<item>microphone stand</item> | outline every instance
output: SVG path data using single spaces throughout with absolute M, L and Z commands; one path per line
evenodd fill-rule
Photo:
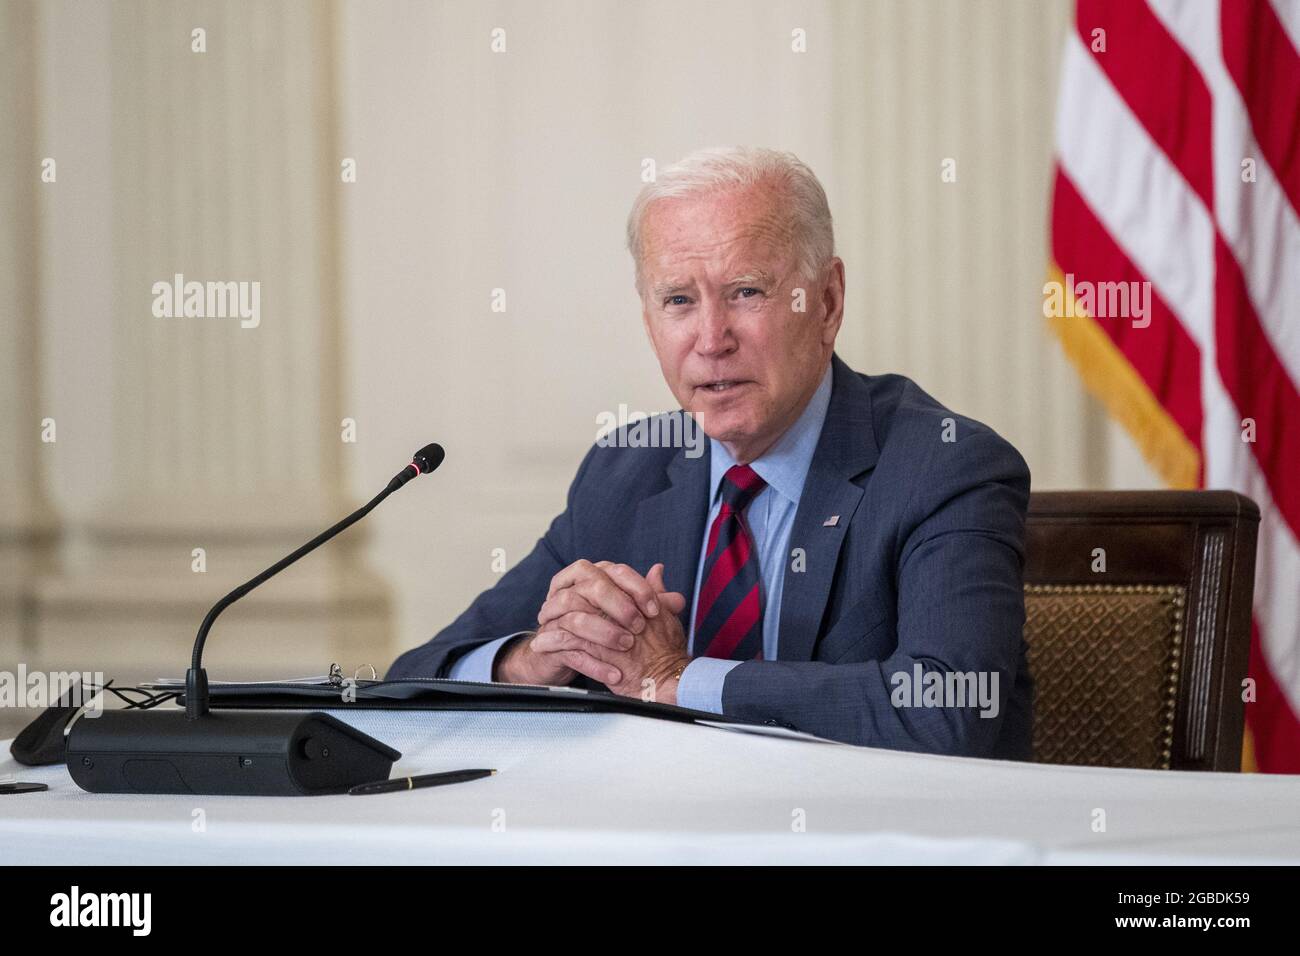
M 208 633 L 217 617 L 229 606 L 277 574 L 366 516 L 387 497 L 421 472 L 414 461 L 369 502 L 256 576 L 225 595 L 208 611 L 198 631 L 193 648 L 191 665 L 186 674 L 186 715 L 191 721 L 209 713 L 209 686 L 206 672 L 202 665 L 202 654 Z
M 186 676 L 185 711 L 110 710 L 72 722 L 64 745 L 70 774 L 78 785 L 89 792 L 184 794 L 291 795 L 343 793 L 354 786 L 387 777 L 401 753 L 324 712 L 233 710 L 210 712 L 208 676 L 202 665 L 202 652 L 215 619 L 230 605 L 369 514 L 384 499 L 418 475 L 434 471 L 446 456 L 440 445 L 430 443 L 371 501 L 220 599 L 206 615 L 198 631 Z

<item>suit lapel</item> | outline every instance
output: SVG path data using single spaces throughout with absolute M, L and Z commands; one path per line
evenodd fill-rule
M 787 550 L 781 604 L 778 655 L 780 660 L 810 661 L 825 611 L 842 543 L 865 491 L 852 480 L 874 466 L 880 453 L 872 425 L 870 389 L 860 376 L 847 367 L 838 357 L 832 357 L 833 377 L 831 400 L 801 496 Z M 802 571 L 790 553 L 802 548 L 804 556 Z
M 709 501 L 710 453 L 706 442 L 704 455 L 689 459 L 681 448 L 671 461 L 666 471 L 670 484 L 668 488 L 642 501 L 637 508 L 633 540 L 643 543 L 641 574 L 648 573 L 651 564 L 663 562 L 665 566 L 665 584 L 668 590 L 682 593 L 686 598 L 686 606 L 680 616 L 684 631 L 689 634 L 689 617 Z

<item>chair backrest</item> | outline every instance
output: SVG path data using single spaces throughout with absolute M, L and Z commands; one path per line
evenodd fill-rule
M 1249 655 L 1258 509 L 1252 500 L 1229 491 L 1157 491 L 1149 492 L 1044 492 L 1031 494 L 1026 539 L 1026 641 L 1034 682 L 1034 761 L 1095 766 L 1228 771 L 1240 770 L 1244 715 L 1243 688 Z

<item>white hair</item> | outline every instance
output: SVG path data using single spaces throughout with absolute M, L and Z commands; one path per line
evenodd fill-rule
M 834 257 L 833 222 L 824 189 L 811 169 L 792 153 L 758 147 L 729 146 L 702 149 L 690 154 L 659 172 L 655 180 L 645 185 L 636 198 L 627 221 L 627 243 L 636 267 L 636 283 L 639 291 L 642 284 L 642 225 L 648 207 L 657 200 L 701 194 L 723 189 L 771 183 L 783 192 L 787 200 L 781 207 L 787 214 L 797 266 L 801 277 L 810 280 Z

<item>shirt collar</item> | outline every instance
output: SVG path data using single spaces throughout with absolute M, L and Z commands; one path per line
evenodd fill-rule
M 750 464 L 754 471 L 773 489 L 792 504 L 798 504 L 829 406 L 832 384 L 832 370 L 829 363 L 821 381 L 801 415 L 770 449 Z M 711 503 L 716 500 L 723 476 L 737 462 L 722 443 L 710 439 L 711 477 Z

